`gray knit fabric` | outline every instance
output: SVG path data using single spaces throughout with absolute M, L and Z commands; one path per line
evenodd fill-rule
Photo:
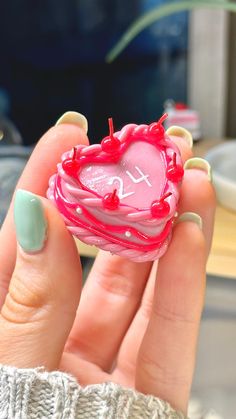
M 59 372 L 54 372 L 48 373 L 41 369 L 17 369 L 12 367 L 0 366 L 0 419 L 44 419 L 90 419 L 94 418 L 99 419 L 124 419 L 128 418 L 141 419 L 184 419 L 184 415 L 173 410 L 169 404 L 159 399 L 152 396 L 146 396 L 131 389 L 127 389 L 112 383 L 107 383 L 96 385 L 92 385 L 82 388 L 72 376 Z

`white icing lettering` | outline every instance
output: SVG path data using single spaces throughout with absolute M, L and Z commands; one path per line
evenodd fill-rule
M 119 176 L 114 176 L 109 180 L 108 184 L 111 185 L 115 182 L 117 181 L 119 184 L 119 188 L 117 193 L 120 199 L 121 199 L 125 198 L 134 194 L 134 192 L 124 193 L 124 183 L 122 179 L 123 178 L 117 177 Z
M 92 180 L 94 183 L 98 181 L 102 180 L 107 177 L 105 176 L 107 175 L 102 175 L 100 176 L 92 179 Z
M 126 173 L 130 178 L 133 182 L 133 183 L 137 184 L 143 181 L 145 181 L 148 186 L 151 187 L 152 187 L 152 186 L 149 180 L 148 181 L 149 175 L 145 175 L 141 170 L 139 167 L 135 166 L 135 168 L 139 173 L 141 176 L 140 178 L 136 178 L 128 171 L 126 171 Z

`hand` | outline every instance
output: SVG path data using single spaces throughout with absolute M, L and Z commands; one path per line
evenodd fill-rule
M 138 264 L 104 252 L 99 252 L 86 284 L 81 293 L 81 266 L 74 240 L 68 232 L 61 217 L 51 203 L 44 198 L 34 198 L 32 217 L 41 217 L 41 230 L 43 231 L 43 213 L 47 224 L 47 234 L 45 244 L 35 253 L 28 252 L 26 242 L 24 249 L 16 245 L 12 204 L 0 234 L 0 296 L 1 300 L 0 331 L 0 363 L 22 368 L 42 366 L 49 370 L 60 369 L 73 374 L 82 385 L 111 381 L 135 388 L 143 393 L 152 394 L 168 401 L 176 408 L 186 412 L 193 373 L 198 332 L 204 297 L 206 262 L 211 243 L 215 205 L 214 192 L 204 170 L 191 169 L 186 171 L 182 187 L 179 214 L 191 211 L 199 214 L 203 222 L 203 230 L 195 222 L 187 221 L 178 223 L 174 229 L 173 236 L 169 249 L 159 263 L 148 263 Z M 72 123 L 58 125 L 47 132 L 37 145 L 17 186 L 38 195 L 45 196 L 49 178 L 56 170 L 56 165 L 62 153 L 79 143 L 87 144 L 88 140 L 83 130 Z M 184 161 L 192 156 L 185 139 L 172 138 L 179 145 Z M 18 201 L 18 211 L 24 205 Z

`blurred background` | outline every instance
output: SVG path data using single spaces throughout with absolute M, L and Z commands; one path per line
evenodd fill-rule
M 35 144 L 43 133 L 66 111 L 72 110 L 84 113 L 89 122 L 89 136 L 92 143 L 100 142 L 107 133 L 107 118 L 113 116 L 116 130 L 130 122 L 149 123 L 160 117 L 168 100 L 168 106 L 175 119 L 184 121 L 182 112 L 187 112 L 193 131 L 197 124 L 199 134 L 195 139 L 194 152 L 196 156 L 207 156 L 213 167 L 213 176 L 219 203 L 217 210 L 215 232 L 212 251 L 207 268 L 208 278 L 206 307 L 203 317 L 190 417 L 194 419 L 207 418 L 217 418 L 236 419 L 236 365 L 235 361 L 236 343 L 236 267 L 236 162 L 236 114 L 236 15 L 220 9 L 216 10 L 201 8 L 189 12 L 185 11 L 168 16 L 149 26 L 135 38 L 116 60 L 109 64 L 104 60 L 107 54 L 132 22 L 153 8 L 172 2 L 163 0 L 42 0 L 38 2 L 19 0 L 14 2 L 0 2 L 1 23 L 0 28 L 1 61 L 0 70 L 0 224 L 4 218 L 17 180 Z M 92 258 L 96 252 L 80 245 L 85 271 L 88 272 Z
M 131 121 L 141 122 L 155 120 L 163 111 L 163 104 L 166 98 L 172 97 L 179 101 L 187 101 L 187 67 L 188 17 L 187 13 L 182 13 L 164 20 L 143 32 L 115 62 L 109 65 L 105 63 L 105 56 L 131 22 L 158 2 L 154 0 L 132 0 L 128 2 L 121 0 L 53 0 L 41 1 L 36 4 L 26 0 L 16 1 L 13 8 L 11 2 L 2 3 L 0 36 L 3 41 L 1 49 L 0 87 L 5 98 L 5 111 L 18 128 L 23 138 L 24 144 L 32 144 L 53 124 L 63 112 L 71 109 L 83 112 L 89 120 L 89 133 L 92 141 L 98 142 L 107 131 L 107 117 L 112 115 L 117 127 Z
M 107 116 L 112 115 L 118 127 L 130 121 L 139 123 L 152 121 L 162 113 L 164 102 L 168 99 L 187 103 L 201 113 L 204 136 L 236 135 L 236 123 L 232 122 L 230 112 L 235 103 L 231 87 L 234 82 L 234 67 L 236 63 L 232 59 L 234 31 L 233 19 L 226 12 L 210 10 L 198 10 L 191 13 L 184 12 L 174 14 L 155 23 L 142 32 L 112 64 L 105 63 L 105 56 L 131 23 L 138 17 L 156 6 L 171 2 L 163 0 L 131 0 L 127 3 L 122 0 L 57 0 L 49 0 L 34 4 L 26 0 L 18 0 L 13 6 L 11 2 L 0 2 L 1 22 L 0 113 L 10 118 L 19 130 L 24 144 L 33 144 L 57 119 L 63 112 L 70 109 L 82 111 L 89 120 L 91 141 L 98 142 L 107 130 Z M 204 109 L 208 110 L 207 117 Z

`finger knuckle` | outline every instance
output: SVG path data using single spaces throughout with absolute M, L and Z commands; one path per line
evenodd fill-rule
M 155 386 L 157 382 L 159 386 L 168 387 L 181 385 L 183 387 L 189 384 L 187 379 L 184 374 L 180 374 L 179 369 L 177 372 L 166 364 L 162 363 L 145 353 L 141 353 L 139 359 L 139 363 L 141 370 L 141 375 L 146 379 L 144 380 L 154 384 Z
M 144 298 L 141 304 L 141 312 L 144 318 L 148 320 L 150 319 L 152 313 L 153 307 L 153 298 Z
M 43 276 L 37 269 L 35 270 L 31 269 L 30 272 L 26 272 L 23 270 L 15 270 L 9 288 L 9 292 L 14 300 L 24 305 L 31 307 L 39 308 L 43 306 L 47 303 L 49 293 L 47 289 L 46 290 L 44 284 L 45 282 Z
M 34 275 L 31 276 L 30 281 L 30 287 L 27 281 L 23 279 L 20 273 L 16 271 L 13 275 L 6 298 L 4 304 L 2 308 L 1 314 L 8 322 L 15 323 L 26 323 L 35 322 L 45 317 L 50 305 L 47 294 L 44 289 L 44 288 L 39 285 L 40 282 L 37 276 L 37 281 L 34 282 Z
M 190 324 L 188 325 L 193 325 L 197 322 L 195 318 L 191 313 L 187 313 L 185 310 L 181 311 L 181 309 L 176 309 L 173 307 L 172 309 L 163 305 L 161 306 L 159 303 L 158 307 L 154 307 L 153 312 L 155 317 L 160 321 L 171 324 L 171 325 L 176 324 L 181 325 L 179 326 Z
M 107 274 L 102 276 L 98 275 L 97 278 L 97 283 L 101 289 L 111 295 L 113 295 L 120 296 L 125 298 L 129 298 L 129 299 L 136 296 L 136 290 L 134 285 L 132 281 L 127 280 L 123 275 L 117 272 L 107 272 Z

